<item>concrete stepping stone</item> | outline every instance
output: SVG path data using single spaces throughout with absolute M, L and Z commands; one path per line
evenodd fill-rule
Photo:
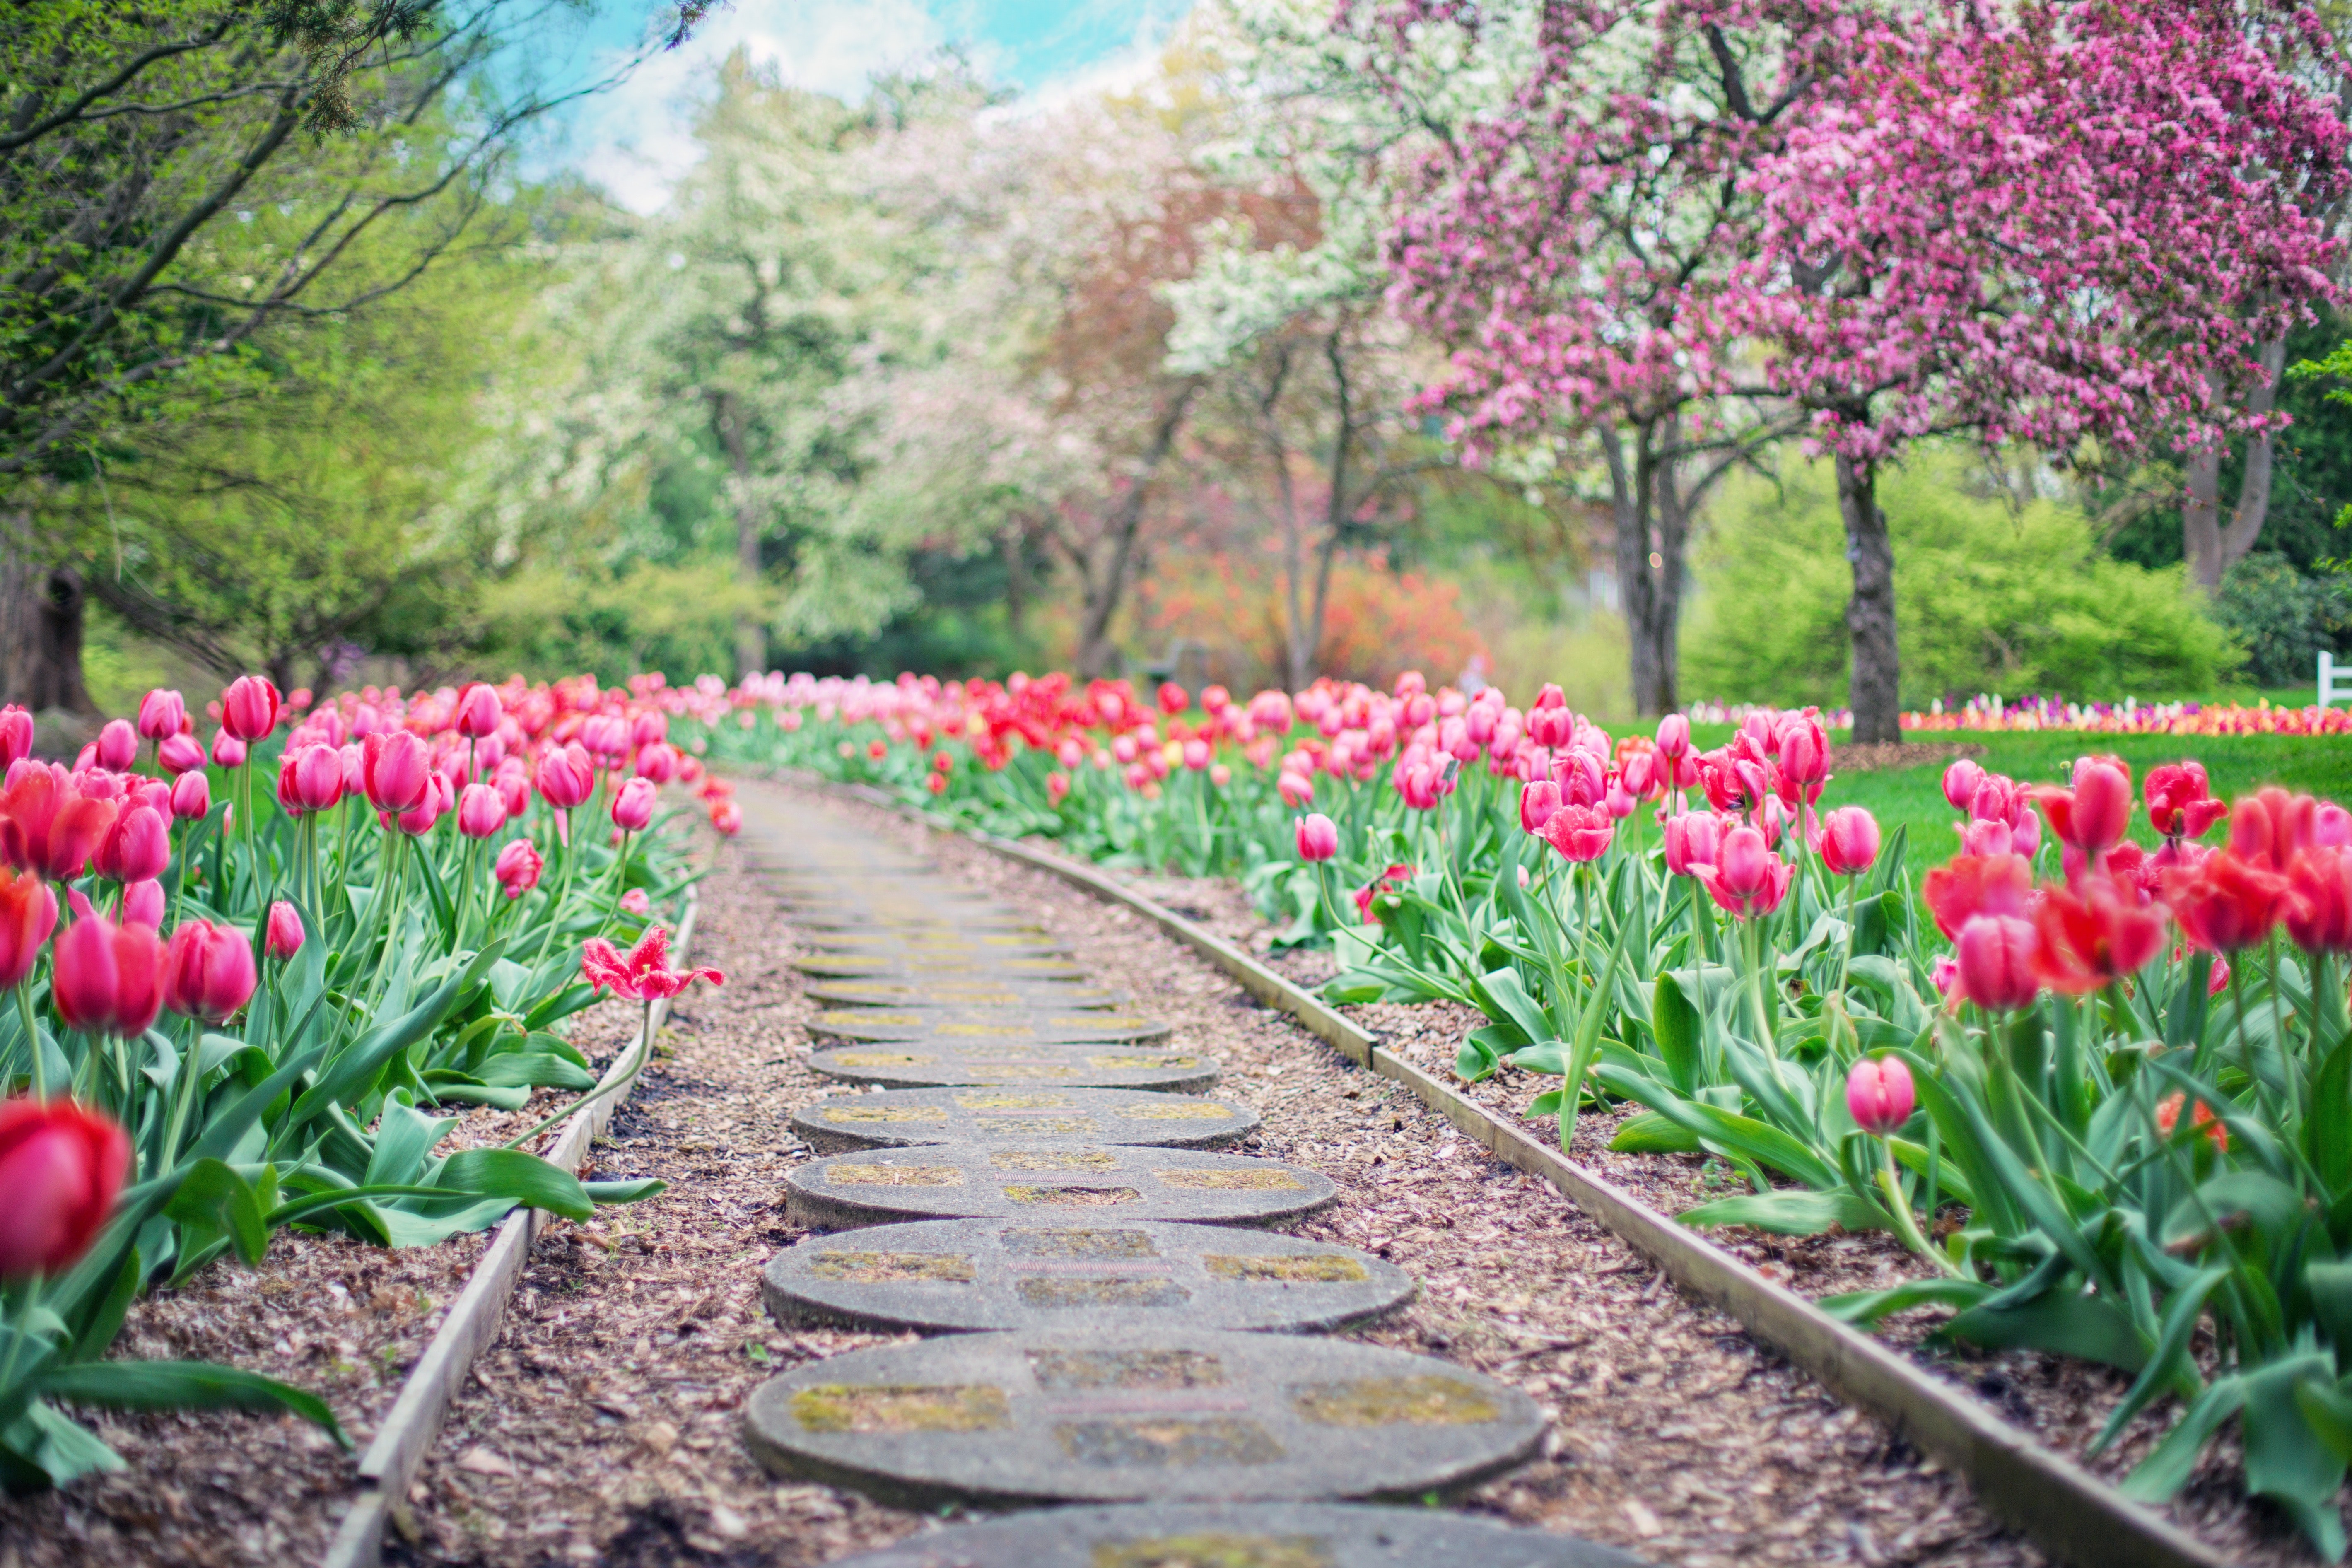
M 1203 1055 L 1116 1046 L 1005 1047 L 922 1046 L 883 1041 L 813 1052 L 807 1062 L 813 1071 L 847 1082 L 897 1088 L 1012 1085 L 1140 1089 L 1177 1093 L 1197 1093 L 1209 1088 L 1220 1075 L 1215 1060 Z
M 870 1041 L 920 1040 L 935 1043 L 1142 1043 L 1165 1039 L 1171 1032 L 1167 1024 L 1139 1016 L 1104 1010 L 1084 1011 L 1035 1005 L 989 1007 L 856 1007 L 823 1011 L 808 1021 L 811 1031 L 840 1039 Z
M 805 992 L 813 1000 L 832 1005 L 888 1007 L 936 1005 L 983 1008 L 1045 1005 L 1057 1008 L 1097 1009 L 1116 1007 L 1123 999 L 1109 989 L 1076 983 L 952 977 L 929 981 L 883 977 L 868 979 L 853 977 L 815 982 Z
M 1157 1220 L 1227 1225 L 1269 1224 L 1304 1215 L 1334 1201 L 1335 1186 L 1322 1173 L 1270 1160 L 1200 1151 L 1140 1146 L 1038 1142 L 1012 1145 L 946 1144 L 856 1152 L 815 1160 L 789 1171 L 784 1179 L 790 1216 L 796 1224 L 817 1228 L 842 1228 L 919 1219 L 961 1217 L 1022 1218 L 1034 1224 Z
M 1066 959 L 1055 957 L 1032 957 L 975 952 L 970 957 L 925 954 L 825 952 L 803 954 L 791 960 L 792 967 L 813 977 L 834 978 L 887 976 L 908 978 L 937 976 L 1075 980 L 1087 979 L 1088 972 Z
M 868 1349 L 803 1366 L 766 1382 L 747 1401 L 743 1430 L 751 1453 L 772 1471 L 856 1488 L 896 1507 L 1017 1506 L 1055 1501 L 1293 1500 L 1420 1497 L 1461 1489 L 1523 1462 L 1538 1447 L 1545 1421 L 1528 1396 L 1503 1384 L 1430 1358 L 1347 1342 L 1223 1331 L 1108 1327 L 954 1336 Z
M 918 1534 L 882 1551 L 839 1561 L 834 1568 L 1645 1568 L 1641 1559 L 1579 1538 L 1514 1528 L 1479 1518 L 1413 1508 L 1307 1503 L 1200 1503 L 1060 1508 Z
M 1323 1332 L 1378 1316 L 1411 1300 L 1414 1282 L 1403 1270 L 1365 1252 L 1276 1233 L 1187 1224 L 1042 1225 L 1024 1220 L 941 1220 L 872 1227 L 847 1235 L 809 1237 L 776 1256 L 763 1273 L 763 1300 L 780 1322 L 831 1322 L 885 1332 L 930 1332 L 1089 1327 L 1157 1320 L 1180 1328 Z
M 1178 1094 L 1102 1089 L 982 1089 L 961 1088 L 830 1095 L 795 1111 L 789 1121 L 793 1131 L 820 1151 L 969 1142 L 1001 1146 L 1018 1142 L 1068 1141 L 1096 1143 L 1210 1148 L 1237 1141 L 1258 1128 L 1258 1114 L 1237 1103 Z

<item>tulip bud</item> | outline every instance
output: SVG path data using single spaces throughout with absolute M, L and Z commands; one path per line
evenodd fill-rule
M 2122 839 L 2128 825 L 2133 805 L 2129 779 L 2116 766 L 2092 759 L 2077 765 L 2073 777 L 2070 841 L 2092 856 L 2102 852 Z
M 160 880 L 151 879 L 130 882 L 124 886 L 121 914 L 124 922 L 160 928 L 165 913 L 166 900 Z
M 477 682 L 467 686 L 458 697 L 455 719 L 455 729 L 459 735 L 477 740 L 495 734 L 503 713 L 500 700 L 495 689 L 487 684 Z
M 213 763 L 226 769 L 232 769 L 245 765 L 247 754 L 247 745 L 224 728 L 216 732 L 210 752 Z
M 0 1190 L 11 1197 L 0 1209 L 0 1280 L 63 1273 L 88 1252 L 110 1217 L 112 1205 L 131 1163 L 128 1134 L 109 1118 L 65 1099 L 43 1102 L 19 1098 L 0 1104 Z
M 158 742 L 181 733 L 187 718 L 184 699 L 178 690 L 159 688 L 150 689 L 142 700 L 138 710 L 136 731 L 138 736 Z
M 0 987 L 15 987 L 29 975 L 56 925 L 58 913 L 56 894 L 34 874 L 0 868 Z
M 1916 1089 L 1909 1069 L 1899 1058 L 1858 1059 L 1849 1072 L 1846 1095 L 1848 1108 L 1856 1123 L 1866 1132 L 1883 1138 L 1895 1133 L 1909 1120 L 1916 1104 Z
M 1990 1011 L 2017 1011 L 2032 1005 L 2040 989 L 2032 966 L 2039 939 L 2031 921 L 2012 916 L 1980 915 L 1969 920 L 1961 929 L 1956 946 L 1960 994 Z
M 266 951 L 268 957 L 282 961 L 295 957 L 305 942 L 306 931 L 299 913 L 290 902 L 282 900 L 272 902 L 266 923 Z
M 116 882 L 127 883 L 159 879 L 170 862 L 169 829 L 162 815 L 142 805 L 120 813 L 98 847 L 94 861 L 100 875 Z
M 1670 762 L 1677 762 L 1691 752 L 1690 723 L 1686 716 L 1676 713 L 1665 715 L 1659 722 L 1655 737 L 1657 750 L 1661 755 Z
M 1986 777 L 1985 771 L 1976 761 L 1964 757 L 1953 761 L 1944 771 L 1941 780 L 1942 792 L 1948 804 L 1957 811 L 1969 812 L 1978 789 Z
M 173 816 L 177 820 L 185 821 L 199 819 L 207 815 L 210 805 L 208 776 L 199 768 L 181 773 L 172 785 L 169 800 Z
M 650 825 L 657 796 L 656 788 L 648 779 L 632 778 L 614 795 L 611 808 L 611 817 L 615 826 L 627 833 L 642 832 Z
M 0 767 L 10 766 L 31 754 L 35 738 L 35 723 L 30 712 L 19 705 L 11 704 L 0 709 Z
M 250 942 L 236 929 L 202 920 L 187 920 L 173 933 L 164 957 L 164 1003 L 174 1012 L 217 1025 L 225 1023 L 245 1005 L 256 988 L 257 975 Z
M 528 838 L 515 838 L 503 847 L 494 861 L 493 875 L 509 900 L 517 899 L 537 886 L 543 868 L 542 858 Z
M 94 913 L 76 920 L 54 943 L 52 1002 L 67 1026 L 88 1033 L 132 1037 L 142 1034 L 153 1022 L 163 1005 L 163 948 L 153 928 L 137 924 L 115 925 Z
M 263 677 L 247 675 L 239 678 L 229 685 L 221 700 L 222 722 L 225 731 L 241 742 L 249 742 L 266 738 L 275 731 L 280 713 L 281 698 L 275 685 Z
M 1315 813 L 1299 819 L 1296 825 L 1296 841 L 1299 858 L 1309 863 L 1318 863 L 1329 860 L 1337 853 L 1339 839 L 1336 825 L 1326 814 Z
M 457 824 L 460 834 L 472 838 L 486 838 L 504 826 L 507 817 L 504 797 L 496 787 L 484 784 L 468 784 L 460 795 L 457 809 Z
M 116 719 L 109 721 L 102 727 L 96 743 L 96 760 L 100 767 L 118 772 L 128 770 L 136 759 L 139 737 L 131 724 L 124 720 Z

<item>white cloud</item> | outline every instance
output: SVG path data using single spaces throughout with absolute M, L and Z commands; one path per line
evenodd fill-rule
M 712 14 L 680 48 L 656 55 L 617 89 L 589 101 L 572 123 L 570 163 L 622 205 L 641 214 L 659 207 L 678 178 L 700 157 L 689 131 L 696 110 L 713 93 L 719 64 L 740 47 L 756 62 L 772 66 L 787 84 L 854 98 L 875 74 L 920 62 L 950 40 L 919 0 L 828 0 L 812 6 L 803 0 L 737 0 Z

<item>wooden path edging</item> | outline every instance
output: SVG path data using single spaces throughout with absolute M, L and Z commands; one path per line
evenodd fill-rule
M 479 1355 L 494 1342 L 535 1240 L 548 1218 L 544 1210 L 519 1207 L 499 1223 L 467 1284 L 409 1374 L 357 1468 L 357 1492 L 320 1561 L 323 1568 L 378 1568 L 384 1530 L 409 1490 L 439 1433 L 458 1390 Z M 626 1094 L 604 1093 L 567 1120 L 543 1157 L 575 1174 Z M 656 999 L 648 1019 L 614 1057 L 595 1089 L 609 1091 L 640 1046 L 650 1051 L 649 1031 L 656 1034 L 669 1013 L 669 999 Z M 681 962 L 688 950 L 700 903 L 698 885 L 690 885 L 673 950 Z
M 2086 1469 L 1990 1413 L 1876 1339 L 1833 1319 L 1811 1301 L 1769 1281 L 1748 1264 L 1572 1162 L 1550 1145 L 1378 1045 L 1378 1038 L 1231 943 L 1082 862 L 973 829 L 906 804 L 877 788 L 814 782 L 940 829 L 961 834 L 995 854 L 1053 876 L 1146 917 L 1230 975 L 1258 1000 L 1289 1016 L 1351 1062 L 1399 1083 L 1507 1165 L 1544 1179 L 1616 1236 L 1659 1265 L 1684 1290 L 1720 1309 L 1843 1401 L 1884 1420 L 1906 1440 L 1959 1471 L 1986 1507 L 2060 1560 L 2084 1568 L 2226 1568 L 2228 1559 L 2154 1511 L 2131 1501 Z

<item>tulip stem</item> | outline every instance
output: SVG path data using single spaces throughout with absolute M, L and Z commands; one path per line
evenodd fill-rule
M 563 1109 L 547 1117 L 500 1147 L 513 1149 L 597 1100 L 624 1089 L 635 1081 L 647 1063 L 654 1042 L 655 1029 L 653 1015 L 655 1001 L 650 997 L 646 999 L 639 1039 L 634 1060 L 625 1072 L 609 1083 L 598 1087 Z
M 1958 1277 L 1961 1271 L 1946 1257 L 1933 1248 L 1920 1231 L 1907 1198 L 1904 1197 L 1890 1139 L 1879 1138 L 1882 1162 L 1877 1182 L 1885 1197 L 1898 1235 L 1906 1246 L 1950 1277 Z
M 30 1059 L 30 1082 L 32 1097 L 36 1104 L 44 1103 L 47 1097 L 46 1064 L 39 1033 L 30 994 L 30 975 L 15 987 L 21 1022 Z M 0 1388 L 6 1387 L 6 1380 L 0 1377 Z

